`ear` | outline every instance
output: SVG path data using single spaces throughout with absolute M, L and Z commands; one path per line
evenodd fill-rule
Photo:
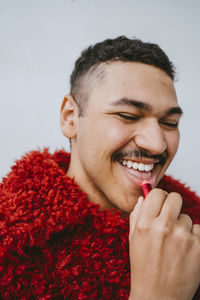
M 71 95 L 66 95 L 63 100 L 60 113 L 60 123 L 61 129 L 65 137 L 71 139 L 75 137 L 76 137 L 77 124 L 78 112 L 78 108 L 76 103 Z

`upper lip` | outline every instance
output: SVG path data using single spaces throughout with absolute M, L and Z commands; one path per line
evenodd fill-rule
M 145 164 L 153 164 L 161 162 L 157 159 L 158 160 L 145 158 L 140 159 L 136 158 L 130 158 L 126 157 L 128 158 L 124 158 L 120 161 L 124 161 L 124 160 L 129 161 Z

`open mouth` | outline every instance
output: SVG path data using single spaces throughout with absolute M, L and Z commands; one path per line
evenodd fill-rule
M 132 169 L 142 171 L 149 172 L 153 169 L 154 165 L 154 163 L 148 164 L 140 163 L 131 161 L 131 160 L 124 160 L 120 162 L 123 165 L 128 167 L 129 168 L 134 168 Z
M 148 181 L 153 187 L 155 184 L 155 183 L 158 173 L 158 167 L 160 164 L 160 162 L 158 160 L 150 163 L 146 163 L 123 159 L 123 160 L 118 161 L 123 168 L 123 170 L 125 174 L 133 184 L 135 184 L 140 187 L 143 183 L 144 180 L 148 180 Z

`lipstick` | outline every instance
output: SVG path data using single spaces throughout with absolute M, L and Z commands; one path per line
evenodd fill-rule
M 152 189 L 152 185 L 148 182 L 144 182 L 141 187 L 143 196 L 145 199 L 148 194 Z

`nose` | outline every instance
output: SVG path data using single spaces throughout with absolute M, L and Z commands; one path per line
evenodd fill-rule
M 135 142 L 138 147 L 144 149 L 149 152 L 153 155 L 157 155 L 163 153 L 166 149 L 167 146 L 162 128 L 161 129 L 160 125 L 157 120 L 153 119 L 148 120 L 144 121 L 144 124 L 139 124 L 141 125 L 135 136 Z

